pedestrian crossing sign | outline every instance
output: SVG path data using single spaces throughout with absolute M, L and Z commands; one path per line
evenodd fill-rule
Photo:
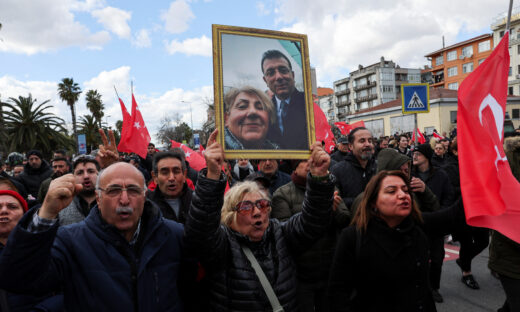
M 422 113 L 429 113 L 429 85 L 426 83 L 422 83 L 420 84 L 402 84 L 401 88 L 402 110 L 403 114 Z

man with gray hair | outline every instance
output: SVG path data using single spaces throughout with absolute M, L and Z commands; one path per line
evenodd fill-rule
M 46 197 L 40 209 L 27 212 L 13 232 L 0 258 L 0 288 L 15 292 L 35 293 L 63 289 L 66 311 L 94 311 L 100 309 L 106 311 L 183 311 L 177 280 L 181 271 L 183 227 L 178 223 L 162 218 L 158 208 L 145 198 L 144 178 L 136 168 L 126 163 L 120 162 L 105 168 L 98 177 L 95 196 L 97 204 L 83 222 L 59 228 L 58 215 L 84 187 L 76 183 L 74 175 L 68 174 L 52 181 Z

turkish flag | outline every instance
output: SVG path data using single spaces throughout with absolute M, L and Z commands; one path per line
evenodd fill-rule
M 352 124 L 350 124 L 343 122 L 336 122 L 333 124 L 339 128 L 342 135 L 347 135 L 354 129 L 360 127 L 365 127 L 365 125 L 364 121 L 359 121 Z
M 335 144 L 334 139 L 334 135 L 333 135 L 329 124 L 325 115 L 319 106 L 314 101 L 314 112 L 315 132 L 316 140 L 321 142 L 322 141 L 326 142 L 324 148 L 326 152 L 330 153 L 334 150 Z
M 461 192 L 463 197 L 467 223 L 474 226 L 494 229 L 520 244 L 520 201 L 518 195 L 520 191 L 520 184 L 513 176 L 503 149 L 503 127 L 507 97 L 508 77 L 510 60 L 508 50 L 509 33 L 506 33 L 502 40 L 487 59 L 463 81 L 459 89 L 457 121 L 458 125 L 458 144 Z
M 125 124 L 123 121 L 123 127 L 122 132 L 126 134 L 123 138 L 123 135 L 118 146 L 119 151 L 127 152 L 131 152 L 135 153 L 141 157 L 146 159 L 148 145 L 151 140 L 151 138 L 146 127 L 142 116 L 137 106 L 134 95 L 132 93 L 132 109 L 131 122 L 126 124 L 126 130 L 125 128 Z
M 128 112 L 125 105 L 122 100 L 118 97 L 120 104 L 122 112 L 123 118 L 123 123 L 121 135 L 121 139 L 125 138 L 128 134 L 128 130 L 130 129 L 132 120 L 131 121 L 131 116 Z
M 411 141 L 415 142 L 416 132 L 417 134 L 417 141 L 419 144 L 423 144 L 427 141 L 426 140 L 424 136 L 420 131 L 418 127 L 413 133 L 412 136 Z
M 434 130 L 433 135 L 433 137 L 438 141 L 442 139 L 444 139 L 444 137 L 436 132 Z
M 184 151 L 186 159 L 189 163 L 190 167 L 198 171 L 206 167 L 206 162 L 203 156 L 193 150 L 187 146 L 181 143 L 171 140 L 171 146 L 172 148 L 179 147 Z

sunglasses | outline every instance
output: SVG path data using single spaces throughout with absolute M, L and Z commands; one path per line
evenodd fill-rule
M 255 206 L 263 213 L 267 212 L 267 211 L 271 206 L 271 201 L 267 199 L 260 199 L 254 202 L 250 201 L 242 201 L 237 204 L 233 210 L 238 212 L 238 213 L 243 215 L 252 214 Z

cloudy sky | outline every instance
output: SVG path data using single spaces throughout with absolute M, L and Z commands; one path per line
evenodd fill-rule
M 119 1 L 97 0 L 0 0 L 0 23 L 4 26 L 0 30 L 0 94 L 2 100 L 30 93 L 40 101 L 50 99 L 56 114 L 70 123 L 70 109 L 57 97 L 57 85 L 63 77 L 72 77 L 83 90 L 96 89 L 102 94 L 108 123 L 112 125 L 122 117 L 113 86 L 117 88 L 125 103 L 130 104 L 130 81 L 134 82 L 134 93 L 153 140 L 162 116 L 178 113 L 189 124 L 191 103 L 194 127 L 199 129 L 206 118 L 204 100 L 213 97 L 213 79 L 211 33 L 211 24 L 219 24 L 287 31 L 308 34 L 311 66 L 316 67 L 318 86 L 332 87 L 333 81 L 343 78 L 360 64 L 367 65 L 377 62 L 382 55 L 403 67 L 422 67 L 428 63 L 424 55 L 442 47 L 442 35 L 448 45 L 485 33 L 491 33 L 490 25 L 496 16 L 507 10 L 508 1 L 473 0 L 469 6 L 467 1 L 439 0 L 434 2 L 425 0 L 319 0 L 193 0 Z M 88 113 L 83 96 L 77 104 L 78 116 Z

